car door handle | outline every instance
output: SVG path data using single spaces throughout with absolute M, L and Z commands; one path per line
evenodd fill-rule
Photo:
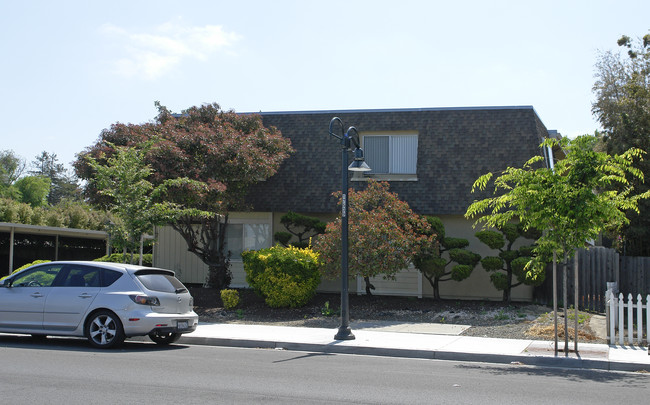
M 39 292 L 35 292 L 31 294 L 30 295 L 35 298 L 40 298 L 44 296 Z
M 81 298 L 91 298 L 94 296 L 92 295 L 87 293 L 83 293 L 78 296 Z

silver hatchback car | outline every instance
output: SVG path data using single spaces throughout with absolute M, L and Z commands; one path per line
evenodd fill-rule
M 127 337 L 148 335 L 157 344 L 169 344 L 179 339 L 182 334 L 194 331 L 198 323 L 198 316 L 193 310 L 193 298 L 185 287 L 170 270 L 114 263 L 69 261 L 65 262 L 51 262 L 35 265 L 14 273 L 0 282 L 0 332 L 9 333 L 30 334 L 36 337 L 44 337 L 48 335 L 86 337 L 92 346 L 100 348 L 110 348 L 121 344 Z

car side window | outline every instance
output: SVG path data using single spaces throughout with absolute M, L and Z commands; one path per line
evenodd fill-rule
M 107 287 L 111 285 L 118 279 L 122 276 L 122 273 L 118 271 L 106 269 L 102 269 L 102 272 L 101 287 Z
M 51 287 L 56 277 L 63 267 L 62 265 L 44 265 L 21 272 L 12 280 L 12 287 Z
M 100 287 L 100 269 L 98 268 L 72 265 L 68 267 L 68 272 L 64 279 L 59 285 L 66 287 Z

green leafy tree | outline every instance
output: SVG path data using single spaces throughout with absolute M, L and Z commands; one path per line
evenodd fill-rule
M 58 162 L 57 155 L 44 151 L 38 155 L 32 163 L 33 168 L 29 173 L 33 175 L 46 177 L 51 180 L 51 184 L 50 191 L 47 196 L 47 200 L 50 205 L 55 205 L 64 199 L 69 199 L 78 200 L 80 197 L 80 190 L 73 177 L 69 175 L 67 170 L 64 165 Z
M 74 165 L 78 177 L 87 181 L 84 192 L 91 201 L 98 203 L 106 203 L 106 197 L 98 193 L 94 170 L 86 161 L 85 156 L 91 156 L 101 161 L 116 152 L 111 145 L 135 147 L 152 139 L 156 140 L 145 157 L 145 162 L 152 167 L 151 184 L 158 185 L 167 179 L 186 178 L 202 183 L 205 191 L 197 193 L 195 187 L 178 187 L 167 196 L 168 201 L 203 212 L 211 212 L 213 216 L 183 216 L 170 223 L 186 241 L 189 251 L 198 256 L 209 268 L 208 284 L 220 291 L 230 285 L 229 254 L 224 245 L 229 212 L 236 210 L 246 210 L 244 198 L 250 186 L 275 174 L 281 163 L 292 151 L 289 140 L 283 137 L 277 129 L 264 127 L 261 118 L 254 114 L 237 114 L 233 111 L 224 111 L 216 104 L 212 104 L 189 108 L 180 114 L 174 114 L 165 107 L 157 103 L 158 115 L 153 122 L 138 125 L 118 123 L 103 131 L 98 142 L 80 154 Z
M 290 245 L 301 248 L 308 247 L 312 237 L 321 234 L 325 232 L 326 224 L 319 219 L 315 217 L 304 215 L 290 211 L 281 217 L 280 221 L 287 231 L 285 232 L 280 231 L 275 233 L 274 239 L 286 247 Z M 290 241 L 297 237 L 297 241 Z
M 626 54 L 610 51 L 601 53 L 596 64 L 596 81 L 593 88 L 596 98 L 592 105 L 592 111 L 602 126 L 604 145 L 609 154 L 620 154 L 631 148 L 636 148 L 650 152 L 650 34 L 646 34 L 642 39 L 634 40 L 627 36 L 623 36 L 617 41 L 620 49 L 627 50 Z M 647 242 L 650 238 L 650 200 L 639 201 L 638 210 L 627 210 L 629 222 L 622 229 L 623 241 L 626 254 L 641 256 L 650 256 L 650 246 Z M 650 190 L 650 185 L 637 176 L 628 175 L 626 180 L 640 192 Z M 650 175 L 650 160 L 638 160 L 633 163 L 646 177 Z
M 486 271 L 491 272 L 490 279 L 496 289 L 503 292 L 503 302 L 511 303 L 511 292 L 513 288 L 523 284 L 530 285 L 540 285 L 544 280 L 543 275 L 533 279 L 525 269 L 531 258 L 534 245 L 527 245 L 514 249 L 513 245 L 521 238 L 536 239 L 540 236 L 537 232 L 525 232 L 519 224 L 508 223 L 500 227 L 499 231 L 491 230 L 478 231 L 475 235 L 480 241 L 491 249 L 498 250 L 498 256 L 489 256 L 481 259 L 481 264 Z
M 13 198 L 19 198 L 19 195 L 17 191 L 13 186 L 14 182 L 20 178 L 25 168 L 25 162 L 12 151 L 10 150 L 0 151 L 0 197 Z
M 393 279 L 397 273 L 407 268 L 418 249 L 425 239 L 432 239 L 436 236 L 427 232 L 430 227 L 426 220 L 412 211 L 406 202 L 400 200 L 397 194 L 389 192 L 389 184 L 384 182 L 370 182 L 364 191 L 350 191 L 348 196 L 349 202 L 349 233 L 355 236 L 349 240 L 349 273 L 351 277 L 360 276 L 364 278 L 366 294 L 372 295 L 373 286 L 370 281 L 371 277 L 381 276 L 387 279 Z M 314 250 L 319 253 L 323 264 L 321 270 L 325 278 L 334 279 L 341 276 L 341 221 L 340 217 L 327 225 L 325 233 L 319 236 L 314 245 Z
M 426 239 L 422 239 L 417 251 L 413 258 L 413 264 L 424 276 L 433 288 L 434 299 L 440 300 L 440 283 L 448 280 L 461 281 L 469 277 L 480 260 L 480 255 L 465 249 L 469 244 L 468 239 L 446 237 L 444 225 L 439 217 L 428 217 L 426 219 L 430 226 L 429 230 L 425 230 Z M 445 252 L 449 253 L 446 258 L 442 256 Z
M 563 139 L 546 139 L 541 147 L 561 146 L 566 152 L 566 158 L 557 162 L 554 170 L 538 165 L 544 159 L 540 156 L 533 157 L 520 168 L 509 167 L 495 178 L 493 173 L 488 173 L 478 178 L 472 187 L 472 191 L 486 189 L 489 185 L 494 188 L 495 196 L 476 201 L 469 206 L 465 216 L 476 219 L 475 225 L 480 224 L 488 228 L 502 228 L 512 222 L 520 222 L 524 230 L 533 229 L 543 232 L 533 250 L 534 255 L 526 265 L 527 278 L 534 282 L 543 277 L 546 264 L 554 252 L 565 262 L 588 240 L 595 239 L 603 230 L 616 229 L 629 222 L 625 215 L 627 210 L 638 211 L 639 200 L 650 198 L 650 191 L 635 195 L 633 185 L 628 181 L 627 176 L 643 179 L 643 173 L 632 165 L 645 154 L 641 149 L 630 149 L 618 156 L 594 151 L 595 137 L 586 135 L 573 140 Z
M 202 184 L 193 182 L 186 178 L 168 179 L 155 186 L 148 180 L 152 175 L 153 171 L 151 167 L 144 162 L 144 158 L 151 146 L 150 143 L 139 148 L 129 147 L 119 147 L 109 144 L 116 151 L 112 156 L 106 159 L 104 163 L 100 163 L 91 156 L 87 156 L 88 163 L 95 171 L 95 183 L 100 193 L 110 198 L 113 218 L 109 227 L 112 243 L 131 253 L 130 258 L 133 264 L 133 255 L 138 249 L 141 238 L 144 234 L 152 232 L 154 225 L 169 223 L 184 215 L 201 216 L 210 217 L 211 213 L 201 212 L 195 209 L 187 209 L 177 204 L 164 200 L 170 189 L 181 186 L 194 186 L 199 194 L 202 190 Z
M 17 179 L 13 185 L 13 187 L 18 191 L 19 201 L 28 204 L 33 207 L 38 207 L 47 205 L 47 196 L 50 190 L 50 179 L 42 176 L 28 176 Z

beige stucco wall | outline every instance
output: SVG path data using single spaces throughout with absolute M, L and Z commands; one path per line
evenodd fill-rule
M 440 283 L 440 290 L 441 298 L 456 299 L 456 298 L 473 299 L 502 300 L 503 295 L 502 291 L 496 290 L 490 281 L 490 273 L 486 272 L 479 263 L 468 279 L 458 282 L 452 280 Z M 463 216 L 440 216 L 445 226 L 445 232 L 447 237 L 466 238 L 470 243 L 467 249 L 479 254 L 483 257 L 490 256 L 497 256 L 499 252 L 490 249 L 479 241 L 474 235 L 480 228 L 473 229 L 471 221 L 466 220 Z M 516 301 L 528 301 L 532 300 L 533 288 L 528 286 L 520 286 L 512 289 L 512 299 Z M 428 281 L 424 279 L 424 285 L 423 290 L 425 296 L 432 296 L 433 290 Z M 514 247 L 516 248 L 522 245 L 524 241 L 519 239 Z
M 185 241 L 170 227 L 157 228 L 158 239 L 154 248 L 154 264 L 159 267 L 173 269 L 184 283 L 204 284 L 208 269 L 195 254 L 188 252 Z M 479 264 L 468 279 L 458 282 L 451 280 L 440 283 L 440 294 L 443 299 L 502 300 L 502 292 L 495 289 L 489 280 L 489 275 Z M 433 290 L 428 281 L 416 270 L 411 268 L 396 276 L 396 280 L 385 280 L 378 278 L 371 280 L 376 288 L 374 295 L 402 295 L 422 297 L 433 297 Z M 480 242 L 474 235 L 479 229 L 472 229 L 472 223 L 461 216 L 442 216 L 447 237 L 467 238 L 470 243 L 468 249 L 478 253 L 483 257 L 497 255 L 497 251 L 491 250 Z M 272 225 L 272 233 L 285 230 L 279 219 L 286 213 L 232 213 L 229 218 L 233 223 L 252 222 L 266 222 Z M 231 286 L 235 288 L 247 287 L 241 258 L 231 258 L 231 269 L 233 276 Z M 516 301 L 532 301 L 532 287 L 520 286 L 512 290 L 512 299 Z M 318 290 L 324 292 L 340 292 L 340 280 L 323 280 Z M 365 284 L 362 279 L 351 278 L 349 282 L 349 293 L 365 294 Z M 337 216 L 333 214 L 314 215 L 327 223 Z M 515 248 L 523 243 L 519 241 Z

